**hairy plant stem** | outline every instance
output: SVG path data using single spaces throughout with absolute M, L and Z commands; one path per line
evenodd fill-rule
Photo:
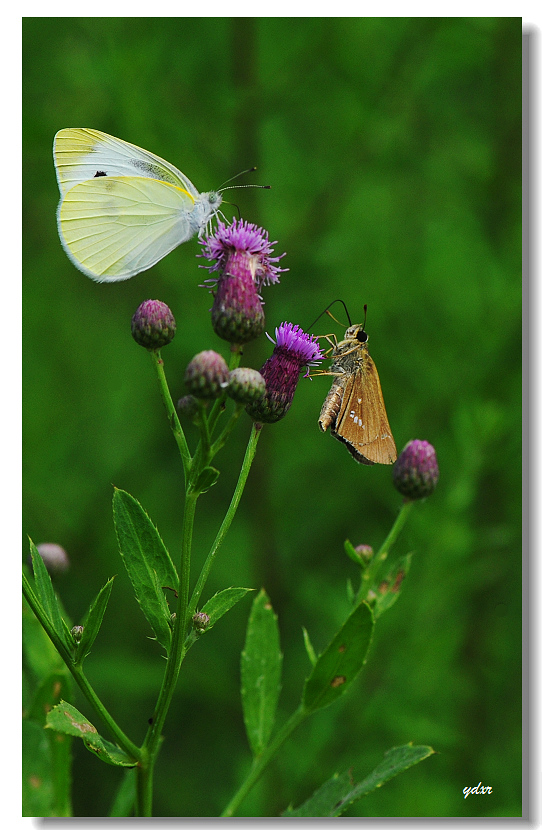
M 170 649 L 162 684 L 152 720 L 141 750 L 141 759 L 137 769 L 136 812 L 138 816 L 151 817 L 152 811 L 153 770 L 162 738 L 162 731 L 177 682 L 179 673 L 188 646 L 187 633 L 189 624 L 211 568 L 216 553 L 230 526 L 238 506 L 255 452 L 261 426 L 253 427 L 235 490 L 229 507 L 207 559 L 189 604 L 190 566 L 193 530 L 196 506 L 200 493 L 194 488 L 203 467 L 208 464 L 211 453 L 210 441 L 212 430 L 224 404 L 224 395 L 216 402 L 208 419 L 202 406 L 200 409 L 200 442 L 193 457 L 190 453 L 172 401 L 159 352 L 152 352 L 152 357 L 157 372 L 163 402 L 182 457 L 186 491 L 183 520 L 177 605 Z M 240 413 L 239 407 L 213 448 L 216 452 L 223 445 Z M 229 364 L 238 366 L 240 354 L 234 351 Z
M 79 687 L 94 710 L 109 729 L 119 746 L 132 758 L 136 761 L 141 759 L 141 751 L 126 735 L 111 716 L 88 680 L 81 666 L 76 664 L 68 649 L 51 624 L 26 575 L 23 570 L 23 594 L 38 620 L 53 643 Z
M 184 433 L 178 417 L 176 409 L 171 396 L 165 375 L 164 364 L 159 350 L 150 352 L 159 383 L 160 392 L 168 417 L 169 422 L 181 455 L 185 474 L 185 480 L 192 461 Z
M 189 616 L 192 616 L 195 612 L 218 550 L 226 535 L 232 522 L 240 501 L 255 454 L 258 441 L 262 428 L 262 424 L 253 424 L 249 440 L 243 461 L 236 487 L 226 514 L 204 564 L 191 598 L 189 608 Z
M 153 717 L 142 748 L 144 757 L 138 768 L 138 784 L 137 789 L 138 815 L 148 817 L 152 816 L 152 802 L 153 768 L 160 745 L 162 731 L 176 685 L 182 661 L 186 652 L 185 641 L 188 622 L 187 617 L 190 575 L 190 563 L 193 528 L 198 493 L 188 493 L 185 500 L 181 546 L 180 569 L 176 615 L 173 628 L 172 639 L 162 684 Z
M 258 780 L 269 763 L 282 745 L 302 721 L 310 714 L 300 705 L 299 707 L 277 733 L 275 737 L 268 745 L 261 755 L 255 758 L 251 768 L 245 780 L 241 785 L 221 815 L 221 817 L 232 817 L 236 812 L 240 804 Z
M 387 557 L 392 546 L 398 537 L 408 518 L 414 502 L 410 500 L 405 500 L 402 504 L 401 508 L 390 531 L 379 550 L 373 557 L 366 569 L 362 572 L 360 588 L 356 597 L 356 606 L 366 599 L 377 578 L 380 570 Z

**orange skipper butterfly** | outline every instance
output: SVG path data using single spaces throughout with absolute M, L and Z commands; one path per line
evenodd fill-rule
M 344 339 L 339 342 L 334 338 L 327 337 L 332 344 L 330 370 L 313 373 L 334 376 L 333 383 L 322 407 L 318 423 L 321 430 L 325 432 L 329 428 L 332 435 L 343 443 L 357 462 L 368 465 L 394 463 L 398 455 L 386 413 L 378 372 L 368 350 L 368 338 L 364 324 L 349 325 L 345 332 Z

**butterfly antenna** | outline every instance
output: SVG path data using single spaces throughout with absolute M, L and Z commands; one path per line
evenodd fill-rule
M 367 304 L 364 304 L 364 322 L 361 331 L 365 331 L 366 322 L 367 314 Z
M 346 315 L 348 319 L 348 325 L 351 326 L 351 319 L 347 308 L 345 302 L 341 299 L 337 299 L 332 301 L 324 311 L 320 313 L 314 322 L 308 328 L 309 331 L 323 315 L 326 314 L 332 319 L 340 325 L 342 324 L 331 314 L 329 310 L 334 304 L 338 302 L 342 304 L 344 308 Z
M 227 189 L 241 188 L 252 187 L 256 187 L 265 189 L 269 189 L 272 187 L 269 185 L 249 184 L 226 187 L 224 185 L 228 184 L 228 182 L 235 180 L 235 179 L 248 173 L 254 172 L 258 168 L 254 167 L 247 169 L 236 174 L 224 182 L 218 190 L 219 193 Z

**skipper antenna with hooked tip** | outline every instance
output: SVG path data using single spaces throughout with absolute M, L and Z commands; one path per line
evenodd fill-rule
M 328 314 L 333 320 L 341 325 L 337 319 L 328 311 L 337 302 L 342 304 L 344 308 L 346 315 L 348 319 L 348 325 L 351 326 L 352 325 L 350 316 L 347 308 L 345 302 L 341 299 L 337 299 L 332 301 L 324 311 L 319 314 L 312 324 L 308 327 L 307 331 L 309 331 L 324 314 Z

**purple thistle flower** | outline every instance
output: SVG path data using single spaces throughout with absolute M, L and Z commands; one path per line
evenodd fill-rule
M 266 231 L 253 224 L 234 219 L 229 226 L 219 220 L 215 233 L 202 241 L 203 249 L 201 256 L 216 262 L 208 267 L 209 273 L 218 272 L 218 276 L 204 281 L 214 293 L 214 302 L 211 312 L 213 328 L 218 335 L 229 342 L 239 344 L 255 339 L 264 331 L 265 321 L 262 300 L 259 293 L 262 286 L 279 281 L 279 273 L 285 271 L 276 264 L 284 255 L 272 257 L 273 250 Z
M 393 483 L 397 490 L 409 500 L 424 498 L 432 494 L 439 480 L 439 470 L 434 447 L 427 441 L 415 439 L 407 443 L 393 467 Z
M 276 343 L 272 356 L 266 361 L 260 372 L 266 383 L 266 392 L 261 400 L 247 406 L 246 411 L 256 422 L 272 423 L 282 419 L 291 406 L 301 370 L 318 364 L 324 357 L 316 336 L 305 334 L 299 326 L 291 323 L 282 323 L 275 331 Z

